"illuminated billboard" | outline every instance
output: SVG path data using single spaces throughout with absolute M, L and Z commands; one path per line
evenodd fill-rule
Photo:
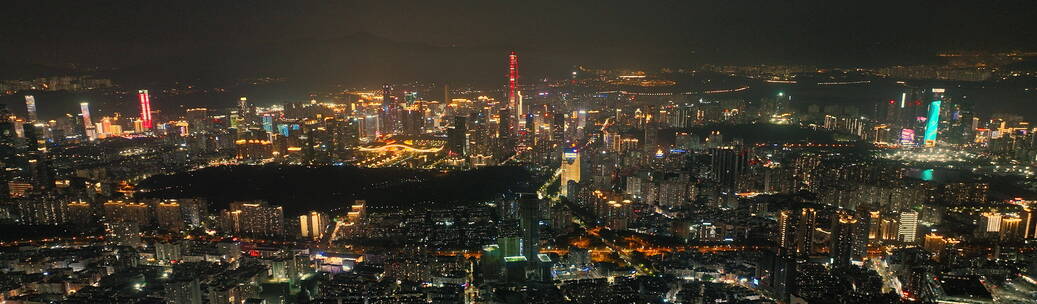
M 915 143 L 915 133 L 913 129 L 902 129 L 900 136 L 900 144 L 904 146 L 913 146 Z
M 563 152 L 563 158 L 567 161 L 575 161 L 579 156 L 578 150 L 574 148 L 568 148 L 570 149 L 565 149 Z

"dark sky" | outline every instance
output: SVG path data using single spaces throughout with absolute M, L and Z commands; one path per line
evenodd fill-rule
M 444 47 L 536 49 L 545 52 L 598 55 L 605 65 L 614 54 L 634 55 L 644 50 L 663 50 L 669 55 L 654 59 L 677 65 L 693 61 L 822 63 L 827 64 L 908 62 L 944 49 L 1000 49 L 1037 47 L 1037 4 L 1033 1 L 548 1 L 211 1 L 95 1 L 10 1 L 0 11 L 0 63 L 66 64 L 71 63 L 125 66 L 183 53 L 206 55 L 210 50 L 257 47 L 303 41 L 336 39 L 362 33 L 392 41 Z

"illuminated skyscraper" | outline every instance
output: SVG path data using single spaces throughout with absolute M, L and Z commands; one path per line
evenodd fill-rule
M 91 120 L 90 115 L 89 103 L 83 101 L 80 105 L 82 116 L 83 123 L 84 127 L 84 132 L 86 136 L 89 140 L 93 140 L 97 138 L 96 128 Z
M 1037 210 L 1033 209 L 1030 207 L 1025 207 L 1023 211 L 1019 214 L 1022 221 L 1023 229 L 1022 227 L 1023 234 L 1024 239 L 1037 239 Z
M 562 196 L 568 197 L 576 193 L 569 193 L 568 185 L 570 181 L 577 183 L 581 182 L 581 163 L 579 150 L 575 148 L 568 148 L 563 150 L 560 177 L 561 186 L 560 191 Z
M 909 243 L 915 242 L 917 232 L 918 212 L 912 211 L 905 211 L 900 214 L 900 224 L 898 232 L 898 237 L 902 242 Z
M 836 214 L 831 227 L 831 243 L 830 250 L 833 261 L 833 265 L 839 267 L 844 267 L 849 265 L 851 260 L 857 259 L 861 257 L 860 242 L 865 241 L 860 238 L 866 238 L 866 233 L 862 234 L 858 225 L 866 225 L 866 223 L 861 221 L 856 217 L 845 212 L 840 212 Z
M 813 234 L 817 225 L 816 221 L 817 211 L 813 208 L 802 208 L 797 211 L 788 209 L 780 211 L 777 218 L 778 232 L 777 238 L 778 244 L 784 251 L 790 254 L 796 254 L 807 255 L 811 254 L 813 242 Z
M 279 206 L 269 206 L 265 202 L 245 203 L 238 202 L 231 204 L 232 212 L 240 212 L 238 218 L 239 224 L 237 232 L 245 235 L 266 237 L 279 236 L 283 234 L 284 224 L 284 219 L 283 208 Z
M 138 97 L 140 105 L 140 117 L 143 122 L 143 127 L 145 130 L 149 130 L 153 128 L 152 114 L 150 100 L 150 96 L 148 90 L 138 90 Z
M 510 120 L 517 124 L 522 119 L 521 100 L 520 102 L 521 97 L 518 91 L 518 84 L 517 82 L 519 77 L 518 70 L 518 61 L 516 52 L 512 51 L 509 55 L 509 79 L 508 108 L 514 117 Z M 518 130 L 517 126 L 511 126 L 517 133 Z
M 929 104 L 928 110 L 928 114 L 926 122 L 926 129 L 924 135 L 923 142 L 925 146 L 934 146 L 936 142 L 940 117 L 941 97 L 945 89 L 932 89 L 936 99 Z
M 794 224 L 795 230 L 795 240 L 793 244 L 795 245 L 795 252 L 800 254 L 807 255 L 812 254 L 813 248 L 813 238 L 815 230 L 817 226 L 817 211 L 813 208 L 802 208 L 799 215 L 798 222 Z
M 323 237 L 325 232 L 325 228 L 329 223 L 330 221 L 327 215 L 312 210 L 309 214 L 304 214 L 299 216 L 300 228 L 300 236 L 306 238 L 319 239 Z
M 380 134 L 390 134 L 398 132 L 401 124 L 398 116 L 399 106 L 392 95 L 392 86 L 388 84 L 383 84 L 382 91 L 382 107 L 379 119 L 381 125 L 380 130 Z
M 25 98 L 26 105 L 29 121 L 31 123 L 35 123 L 38 119 L 37 111 L 34 96 L 30 95 L 26 95 Z
M 777 241 L 779 248 L 783 248 L 787 249 L 792 248 L 792 240 L 793 242 L 792 233 L 793 233 L 792 226 L 794 222 L 793 211 L 785 209 L 787 210 L 780 210 L 777 217 Z

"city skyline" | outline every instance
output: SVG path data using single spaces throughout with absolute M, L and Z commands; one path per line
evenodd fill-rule
M 977 3 L 711 2 L 458 2 L 350 1 L 330 3 L 231 2 L 167 3 L 109 1 L 92 3 L 10 3 L 0 18 L 0 220 L 0 303 L 338 304 L 351 303 L 477 304 L 520 303 L 552 304 L 1037 303 L 1037 127 L 1036 10 L 1022 2 Z

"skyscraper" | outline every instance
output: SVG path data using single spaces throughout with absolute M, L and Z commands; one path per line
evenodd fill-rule
M 324 227 L 328 225 L 330 221 L 328 216 L 316 211 L 312 211 L 308 214 L 304 214 L 299 216 L 300 228 L 300 236 L 306 238 L 319 239 L 323 237 L 325 231 Z
M 449 153 L 459 156 L 466 156 L 467 136 L 467 117 L 463 116 L 455 116 L 453 124 L 448 130 L 447 135 L 447 146 Z
M 397 132 L 399 129 L 398 125 L 399 123 L 397 115 L 398 115 L 398 105 L 392 95 L 392 86 L 388 84 L 383 84 L 382 91 L 383 100 L 382 101 L 382 107 L 379 119 L 382 125 L 380 131 L 383 134 L 389 134 Z
M 568 185 L 570 181 L 577 183 L 581 182 L 581 163 L 579 150 L 575 148 L 568 148 L 563 150 L 560 177 L 561 186 L 560 191 L 562 196 L 568 197 L 576 193 L 569 193 Z
M 240 233 L 253 236 L 279 236 L 283 234 L 284 219 L 283 208 L 279 206 L 270 206 L 263 202 L 256 202 L 254 203 L 232 203 L 232 207 L 237 211 L 241 211 L 240 218 Z
M 816 221 L 817 211 L 813 208 L 801 208 L 798 221 L 795 225 L 795 241 L 794 239 L 795 252 L 800 254 L 807 255 L 811 254 L 813 249 L 813 235 L 817 225 Z
M 519 210 L 520 224 L 525 245 L 522 249 L 522 255 L 526 257 L 528 261 L 536 261 L 539 253 L 539 244 L 540 202 L 536 195 L 531 193 L 521 195 L 518 202 L 519 206 Z
M 180 203 L 175 201 L 168 201 L 166 202 L 159 202 L 155 207 L 156 220 L 159 228 L 166 231 L 177 232 L 185 228 L 184 221 Z
M 903 242 L 908 243 L 915 242 L 917 231 L 918 212 L 912 211 L 905 211 L 900 214 L 900 225 L 898 231 L 898 238 Z
M 93 140 L 97 138 L 96 128 L 91 120 L 90 115 L 89 103 L 83 101 L 80 105 L 82 116 L 83 123 L 84 127 L 84 134 L 89 140 Z
M 29 121 L 30 123 L 34 123 L 38 121 L 38 117 L 37 112 L 34 96 L 32 95 L 26 95 L 25 98 L 26 105 Z
M 522 114 L 520 101 L 521 97 L 518 92 L 518 84 L 517 82 L 519 77 L 518 70 L 518 61 L 516 52 L 512 51 L 509 55 L 509 78 L 508 109 L 514 117 L 510 120 L 516 123 L 521 120 Z M 519 129 L 515 126 L 510 126 L 516 133 Z
M 153 128 L 152 114 L 150 100 L 150 96 L 148 90 L 138 90 L 138 97 L 140 105 L 140 117 L 143 123 L 143 127 L 145 130 L 149 130 Z
M 855 253 L 856 245 L 858 236 L 855 232 L 857 227 L 860 223 L 856 217 L 844 212 L 838 212 L 835 216 L 832 224 L 831 233 L 831 243 L 830 250 L 833 261 L 833 265 L 837 267 L 844 267 L 849 265 L 851 259 L 856 258 Z
M 924 135 L 923 142 L 925 146 L 934 146 L 937 138 L 940 115 L 941 100 L 935 100 L 930 103 L 928 110 L 928 116 L 926 122 L 926 127 Z
M 713 179 L 720 185 L 722 191 L 733 192 L 738 190 L 739 177 L 745 173 L 748 164 L 749 152 L 746 150 L 736 146 L 722 146 L 711 149 L 711 158 Z

